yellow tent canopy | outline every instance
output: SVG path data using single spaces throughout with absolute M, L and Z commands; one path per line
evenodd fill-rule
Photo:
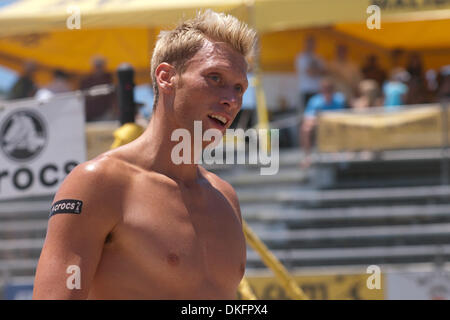
M 288 29 L 276 32 L 265 33 L 262 37 L 261 51 L 262 49 L 261 62 L 262 68 L 267 71 L 294 71 L 293 60 L 302 48 L 304 36 L 312 34 L 316 38 L 318 53 L 327 60 L 334 58 L 336 43 L 348 45 L 350 58 L 361 65 L 369 54 L 376 54 L 380 59 L 381 65 L 386 69 L 391 68 L 391 52 L 395 49 L 402 49 L 406 51 L 416 51 L 420 53 L 424 61 L 425 68 L 437 68 L 450 63 L 450 3 L 446 1 L 412 0 L 371 0 L 368 4 L 378 4 L 380 8 L 381 28 L 371 30 L 367 27 L 366 20 L 371 14 L 365 12 L 364 18 L 357 21 L 338 21 L 334 24 L 326 23 L 296 30 Z M 403 55 L 400 61 L 404 66 L 406 62 L 407 55 Z M 331 14 L 324 11 L 323 15 Z M 367 2 L 364 1 L 367 9 Z
M 256 27 L 260 32 L 334 23 L 341 21 L 361 21 L 365 14 L 366 0 L 342 0 L 338 2 L 321 0 L 312 1 L 308 0 L 257 0 L 253 1 L 243 0 L 145 0 L 104 0 L 100 1 L 92 0 L 67 1 L 55 0 L 19 0 L 14 3 L 0 9 L 0 64 L 20 72 L 23 61 L 31 58 L 39 63 L 37 81 L 42 84 L 49 80 L 52 69 L 59 68 L 78 76 L 87 73 L 90 68 L 90 59 L 92 55 L 99 54 L 107 57 L 109 70 L 114 70 L 121 63 L 126 61 L 132 64 L 137 72 L 137 82 L 150 82 L 148 73 L 150 56 L 158 33 L 163 28 L 171 27 L 182 18 L 193 16 L 197 10 L 208 8 L 218 11 L 230 13 Z M 67 29 L 67 21 L 76 8 L 80 11 L 80 29 Z M 334 13 L 324 15 L 324 9 Z
M 218 0 L 65 0 L 18 0 L 11 4 L 0 8 L 0 64 L 20 72 L 24 60 L 33 59 L 40 65 L 36 80 L 43 85 L 48 81 L 53 69 L 60 68 L 78 77 L 90 70 L 90 58 L 95 54 L 106 56 L 109 70 L 115 70 L 120 63 L 129 62 L 136 68 L 138 83 L 149 82 L 149 63 L 152 49 L 159 31 L 172 26 L 182 18 L 193 16 L 197 10 L 208 8 L 218 11 L 230 13 L 249 23 L 259 31 L 261 36 L 261 68 L 267 71 L 293 71 L 295 55 L 302 49 L 304 35 L 312 33 L 318 37 L 318 52 L 326 59 L 333 57 L 336 40 L 349 45 L 351 58 L 360 63 L 368 53 L 378 53 L 386 66 L 389 49 L 396 47 L 419 50 L 425 53 L 426 66 L 436 67 L 449 61 L 450 52 L 447 34 L 450 12 L 450 4 L 439 5 L 432 1 L 414 1 L 418 6 L 398 5 L 412 1 L 384 0 Z M 365 22 L 369 14 L 365 11 L 370 4 L 379 4 L 381 8 L 381 30 L 368 30 Z M 80 11 L 80 29 L 67 29 L 67 22 L 76 8 Z M 415 34 L 410 36 L 410 30 L 414 30 Z M 432 30 L 432 35 L 426 30 Z
M 228 12 L 249 23 L 262 32 L 297 28 L 307 26 L 333 23 L 345 21 L 361 21 L 366 15 L 365 11 L 370 2 L 369 0 L 343 0 L 337 1 L 319 0 L 175 0 L 66 0 L 19 0 L 0 10 L 0 36 L 24 34 L 67 30 L 66 22 L 74 8 L 78 8 L 82 18 L 82 29 L 98 29 L 128 27 L 159 27 L 174 23 L 184 16 L 188 17 L 193 15 L 199 9 L 210 8 L 217 11 Z
M 20 72 L 24 60 L 32 59 L 38 63 L 37 82 L 42 84 L 50 80 L 52 70 L 56 68 L 62 69 L 75 76 L 73 81 L 90 71 L 90 60 L 93 55 L 101 55 L 107 58 L 109 70 L 115 70 L 121 62 L 130 62 L 136 69 L 138 82 L 149 82 L 149 63 L 151 52 L 160 28 L 175 23 L 185 16 L 193 16 L 198 9 L 211 8 L 217 11 L 229 12 L 238 15 L 243 15 L 238 10 L 243 8 L 241 0 L 200 0 L 184 1 L 167 0 L 163 1 L 133 0 L 128 1 L 110 0 L 97 1 L 93 0 L 68 1 L 50 0 L 20 0 L 0 9 L 0 64 Z M 68 29 L 67 22 L 78 9 L 80 14 L 80 29 Z

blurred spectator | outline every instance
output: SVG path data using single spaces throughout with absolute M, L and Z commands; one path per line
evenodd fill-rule
M 407 71 L 410 75 L 410 79 L 408 83 L 408 87 L 409 89 L 406 98 L 406 104 L 421 104 L 430 102 L 432 100 L 431 96 L 431 92 L 428 88 L 427 81 L 425 77 L 425 74 L 422 60 L 418 52 L 412 52 L 409 57 L 407 65 Z
M 357 65 L 348 59 L 348 48 L 344 45 L 340 44 L 336 46 L 336 56 L 334 60 L 329 63 L 329 71 L 334 79 L 334 83 L 336 84 L 336 89 L 344 94 L 347 100 L 347 101 L 351 101 L 355 96 L 357 92 L 359 83 L 362 79 L 362 76 Z
M 320 93 L 315 95 L 309 100 L 304 114 L 304 118 L 300 132 L 300 139 L 302 148 L 305 154 L 305 157 L 301 165 L 304 169 L 310 165 L 310 154 L 313 137 L 313 132 L 317 124 L 317 113 L 328 110 L 335 110 L 344 109 L 346 106 L 345 96 L 340 92 L 336 92 L 332 78 L 327 77 L 322 80 L 320 85 L 321 85 Z
M 346 103 L 345 96 L 340 92 L 335 92 L 335 86 L 333 81 L 330 77 L 326 77 L 321 81 L 320 86 L 320 92 L 312 97 L 311 98 L 308 103 L 305 112 L 305 117 L 316 117 L 317 113 L 321 111 L 328 110 L 342 109 L 346 107 Z
M 111 93 L 106 95 L 86 96 L 85 99 L 85 103 L 86 121 L 91 121 L 110 120 L 117 117 L 116 111 L 114 108 L 114 95 Z M 92 70 L 90 74 L 80 81 L 80 89 L 84 90 L 98 85 L 113 84 L 113 78 L 111 73 L 106 72 L 106 61 L 101 57 L 97 56 L 92 59 Z
M 380 87 L 382 86 L 386 79 L 386 73 L 379 65 L 377 56 L 373 55 L 369 55 L 366 59 L 366 61 L 361 70 L 364 79 L 372 79 L 376 81 Z
M 425 74 L 425 76 L 427 84 L 427 88 L 428 90 L 433 92 L 437 91 L 438 87 L 438 76 L 437 72 L 433 69 L 429 69 Z
M 450 98 L 450 65 L 448 65 L 441 68 L 440 75 L 438 95 L 438 98 L 444 100 L 449 100 Z
M 405 100 L 408 89 L 407 85 L 405 83 L 409 82 L 410 77 L 408 73 L 402 68 L 395 68 L 391 73 L 390 81 L 389 79 L 383 86 L 383 93 L 385 98 L 384 105 L 387 107 L 395 106 L 404 105 L 406 100 Z
M 425 89 L 428 93 L 428 103 L 436 102 L 437 101 L 438 89 L 438 77 L 439 73 L 435 70 L 434 69 L 430 69 L 425 72 Z
M 318 93 L 320 89 L 320 81 L 325 72 L 325 65 L 322 59 L 315 54 L 316 42 L 314 37 L 308 36 L 305 41 L 305 49 L 296 58 L 295 64 L 298 77 L 298 85 L 300 97 L 300 105 L 301 109 L 305 107 L 310 97 Z
M 420 56 L 418 52 L 414 52 L 410 54 L 409 59 L 406 70 L 410 75 L 411 79 L 416 78 L 420 79 L 424 79 L 424 73 L 423 64 Z
M 397 69 L 399 68 L 403 68 L 402 59 L 404 52 L 404 50 L 399 48 L 398 48 L 391 50 L 391 70 Z
M 72 89 L 68 80 L 69 77 L 68 74 L 63 71 L 59 69 L 56 69 L 53 73 L 53 80 L 45 87 L 49 90 L 54 93 L 60 93 L 72 91 Z
M 35 84 L 33 80 L 33 75 L 36 69 L 36 64 L 32 61 L 26 61 L 23 66 L 23 71 L 21 75 L 12 87 L 8 95 L 8 99 L 12 100 L 26 98 L 34 96 L 37 90 L 37 86 Z
M 40 101 L 44 101 L 49 99 L 55 94 L 60 93 L 67 92 L 72 90 L 68 81 L 68 75 L 61 70 L 57 69 L 53 73 L 53 79 L 46 87 L 38 89 L 36 93 L 35 98 Z
M 416 77 L 411 77 L 411 78 L 408 83 L 408 91 L 405 98 L 405 104 L 422 104 L 429 103 L 431 100 L 432 102 L 431 93 L 427 88 L 425 84 L 424 79 Z
M 383 106 L 383 100 L 381 94 L 380 88 L 376 80 L 372 79 L 367 79 L 360 82 L 359 87 L 359 97 L 353 100 L 351 106 L 353 109 L 360 110 L 366 109 L 370 107 L 376 107 Z

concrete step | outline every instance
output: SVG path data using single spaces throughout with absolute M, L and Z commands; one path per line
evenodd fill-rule
M 368 206 L 388 203 L 411 204 L 440 203 L 450 203 L 450 186 L 428 186 L 426 187 L 407 187 L 385 188 L 357 189 L 333 190 L 294 190 L 291 188 L 283 188 L 274 190 L 274 188 L 261 188 L 258 190 L 242 190 L 236 188 L 239 200 L 241 204 L 262 203 L 280 203 L 289 204 L 293 206 L 314 207 L 333 207 L 352 206 L 364 204 Z
M 6 260 L 24 258 L 39 258 L 44 242 L 44 238 L 31 238 L 29 239 L 0 240 L 0 260 Z
M 314 152 L 311 155 L 311 162 L 313 167 L 316 166 L 347 163 L 388 163 L 411 162 L 425 160 L 440 160 L 443 156 L 442 149 L 439 148 L 435 149 L 422 149 L 386 150 L 374 152 L 361 151 L 353 152 L 328 152 L 324 153 Z M 295 148 L 280 150 L 279 155 L 279 164 L 280 168 L 291 168 L 298 167 L 301 160 L 305 156 L 302 150 Z M 221 165 L 215 164 L 210 166 L 204 166 L 207 168 L 220 171 L 230 169 L 238 165 Z M 242 165 L 242 167 L 258 167 L 258 165 Z
M 4 201 L 0 202 L 0 222 L 7 220 L 30 219 L 44 218 L 48 218 L 51 206 L 52 199 L 48 198 L 39 199 L 28 201 L 19 200 L 13 201 Z
M 428 148 L 426 149 L 403 149 L 391 150 L 375 151 L 347 152 L 338 152 L 314 153 L 312 157 L 316 164 L 321 165 L 344 163 L 370 163 L 377 162 L 381 163 L 392 162 L 413 162 L 423 160 L 441 160 L 444 155 L 442 148 Z M 301 152 L 297 152 L 297 156 L 301 156 Z M 291 156 L 294 156 L 295 152 L 294 150 Z
M 429 262 L 434 263 L 438 261 L 442 263 L 450 261 L 450 245 L 436 246 L 438 245 L 424 245 L 420 246 L 406 246 L 384 247 L 358 248 L 313 249 L 274 250 L 272 252 L 285 266 L 290 268 L 312 266 L 316 266 L 369 265 L 373 264 L 380 265 L 392 263 L 424 263 Z M 249 268 L 264 267 L 257 252 L 248 249 L 247 258 L 247 264 Z
M 264 185 L 277 186 L 284 186 L 292 184 L 296 184 L 296 185 L 308 182 L 308 176 L 307 172 L 295 168 L 293 169 L 280 169 L 278 173 L 274 175 L 261 175 L 259 171 L 249 170 L 245 170 L 237 171 L 232 174 L 223 174 L 219 176 L 234 186 L 235 188 L 240 187 L 259 187 Z
M 326 265 L 308 266 L 298 265 L 294 267 L 289 267 L 287 268 L 290 273 L 294 275 L 302 275 L 309 276 L 314 275 L 345 274 L 366 274 L 368 266 L 367 262 L 362 264 L 340 265 Z M 383 275 L 393 272 L 436 272 L 437 267 L 443 272 L 450 272 L 450 262 L 442 262 L 439 266 L 434 262 L 425 262 L 421 263 L 389 263 L 377 264 L 380 268 Z M 254 267 L 250 264 L 247 264 L 246 269 L 245 276 L 254 277 L 258 277 L 273 276 L 273 272 L 267 267 Z
M 34 219 L 32 220 L 3 221 L 0 225 L 0 239 L 9 239 L 32 238 L 44 238 L 46 234 L 48 219 Z
M 36 272 L 36 268 L 38 263 L 38 258 L 32 259 L 26 258 L 24 259 L 16 259 L 0 260 L 0 275 L 5 278 L 8 279 L 12 277 L 34 277 Z
M 332 228 L 322 229 L 324 228 L 300 230 L 255 230 L 255 232 L 260 238 L 270 249 L 293 248 L 328 248 L 345 247 L 349 248 L 356 247 L 384 246 L 405 245 L 416 245 L 435 244 L 437 245 L 450 244 L 450 223 L 438 224 L 399 226 Z
M 264 224 L 283 223 L 290 229 L 321 228 L 357 226 L 372 226 L 409 224 L 430 223 L 439 223 L 450 222 L 450 204 L 422 205 L 409 205 L 387 206 L 337 208 L 315 209 L 305 209 L 285 207 L 281 204 L 269 205 L 261 204 L 244 204 L 241 208 L 243 217 L 250 225 L 256 223 Z

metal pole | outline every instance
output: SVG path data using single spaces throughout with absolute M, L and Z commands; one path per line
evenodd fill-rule
M 135 119 L 136 108 L 134 98 L 134 69 L 130 64 L 124 63 L 119 66 L 117 70 L 117 74 L 119 82 L 118 89 L 118 104 L 120 112 L 120 121 L 121 125 L 128 123 L 134 123 Z

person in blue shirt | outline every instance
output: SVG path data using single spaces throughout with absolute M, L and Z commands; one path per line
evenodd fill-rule
M 300 135 L 301 146 L 304 152 L 305 156 L 301 164 L 301 167 L 306 168 L 310 165 L 310 153 L 312 142 L 312 134 L 317 124 L 317 117 L 318 113 L 324 111 L 345 109 L 347 103 L 344 94 L 340 92 L 336 92 L 333 82 L 330 78 L 324 78 L 321 83 L 320 93 L 313 96 L 309 100 L 304 113 L 304 118 L 301 126 Z
M 390 79 L 383 84 L 384 106 L 388 108 L 404 105 L 405 103 L 406 94 L 408 93 L 408 86 L 405 84 L 409 81 L 410 77 L 408 72 L 401 68 L 397 68 L 392 70 Z
M 404 70 L 400 68 L 397 68 L 392 71 L 390 80 L 386 82 L 383 86 L 383 93 L 385 97 L 385 107 L 391 108 L 405 104 L 405 99 L 408 92 L 408 87 L 405 83 L 409 81 L 410 77 L 409 73 Z

